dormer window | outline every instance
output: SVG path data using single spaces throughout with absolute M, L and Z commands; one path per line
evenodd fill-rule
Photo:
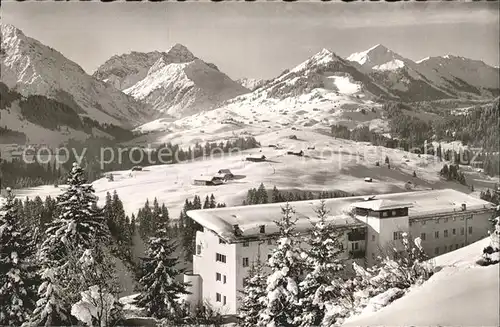
M 261 234 L 264 234 L 265 232 L 265 225 L 260 225 L 259 228 Z

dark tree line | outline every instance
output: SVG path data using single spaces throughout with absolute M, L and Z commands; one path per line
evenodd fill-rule
M 0 141 L 1 143 L 10 144 L 24 144 L 27 142 L 27 138 L 25 133 L 11 130 L 11 129 L 3 127 L 0 127 Z
M 206 196 L 203 202 L 199 196 L 195 195 L 192 201 L 186 199 L 183 209 L 181 211 L 178 222 L 177 229 L 178 236 L 181 240 L 181 245 L 183 249 L 186 262 L 192 262 L 192 257 L 195 253 L 196 231 L 203 231 L 203 227 L 187 215 L 187 211 L 192 210 L 227 207 L 225 203 L 217 203 L 212 193 L 210 196 Z
M 257 189 L 253 188 L 248 190 L 246 199 L 243 201 L 243 205 L 248 205 L 272 203 L 290 202 L 299 201 L 331 198 L 355 196 L 355 194 L 338 190 L 332 191 L 323 191 L 319 192 L 303 191 L 298 190 L 294 192 L 286 191 L 280 191 L 275 185 L 271 191 L 269 191 L 265 188 L 264 184 L 261 183 Z
M 137 216 L 132 215 L 132 223 L 138 231 L 141 238 L 146 240 L 155 235 L 156 231 L 161 228 L 173 239 L 178 239 L 184 253 L 184 259 L 188 262 L 192 262 L 192 255 L 194 254 L 196 237 L 196 231 L 203 230 L 202 226 L 196 222 L 187 215 L 187 211 L 191 210 L 226 207 L 225 203 L 218 203 L 213 194 L 206 196 L 203 201 L 198 195 L 194 196 L 193 200 L 186 199 L 178 220 L 171 220 L 168 209 L 165 204 L 159 204 L 155 197 L 152 206 L 148 199 L 142 208 L 138 211 Z
M 487 191 L 481 191 L 480 194 L 480 198 L 486 201 L 496 204 L 500 204 L 500 197 L 499 193 L 494 191 L 490 191 L 490 189 L 485 190 Z
M 435 121 L 434 128 L 434 132 L 438 139 L 449 140 L 459 140 L 468 145 L 481 147 L 486 151 L 498 151 L 498 141 L 500 138 L 499 132 L 500 128 L 499 115 L 499 100 L 486 105 L 474 107 L 462 115 L 457 115 L 447 114 L 443 119 Z
M 367 126 L 358 127 L 352 130 L 342 125 L 331 126 L 331 136 L 362 142 L 369 142 L 375 145 L 390 148 L 399 148 L 409 151 L 434 155 L 441 159 L 467 165 L 472 164 L 472 159 L 483 168 L 485 173 L 491 176 L 499 175 L 499 155 L 489 153 L 498 151 L 499 128 L 498 123 L 498 102 L 488 106 L 476 108 L 465 115 L 449 115 L 429 123 L 409 113 L 412 108 L 400 103 L 390 103 L 383 106 L 387 115 L 391 132 L 396 138 L 389 138 L 370 130 Z M 481 148 L 476 152 L 465 148 L 458 151 L 449 149 L 444 151 L 440 145 L 435 149 L 431 143 L 433 139 L 447 141 L 460 140 L 465 145 Z
M 467 185 L 466 178 L 465 180 L 465 175 L 461 172 L 458 164 L 453 165 L 449 165 L 449 167 L 446 163 L 441 170 L 440 175 L 450 181 L 456 181 L 463 185 Z
M 64 176 L 60 168 L 56 164 L 50 163 L 44 164 L 36 162 L 36 161 L 29 163 L 17 159 L 12 161 L 0 161 L 1 181 L 1 187 L 21 188 L 28 187 L 34 187 L 42 185 L 57 184 L 64 181 Z

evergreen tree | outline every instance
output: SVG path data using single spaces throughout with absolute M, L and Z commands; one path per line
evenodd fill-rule
M 272 203 L 276 203 L 281 202 L 281 196 L 279 191 L 276 186 L 274 186 L 272 192 L 271 197 L 271 201 Z
M 116 229 L 113 211 L 113 206 L 111 194 L 107 191 L 105 199 L 105 204 L 103 210 L 103 214 L 109 229 L 111 231 L 112 235 L 116 235 Z
M 0 325 L 11 326 L 19 326 L 28 319 L 31 312 L 35 305 L 34 300 L 35 293 L 33 285 L 33 275 L 35 267 L 33 263 L 34 245 L 28 228 L 22 226 L 17 214 L 17 209 L 14 205 L 14 197 L 11 193 L 10 189 L 7 189 L 7 202 L 0 212 Z
M 209 208 L 216 208 L 217 206 L 214 195 L 212 193 L 210 197 Z
M 169 318 L 174 320 L 179 318 L 180 308 L 177 300 L 181 294 L 190 294 L 186 289 L 188 284 L 176 280 L 179 274 L 183 273 L 184 270 L 175 268 L 179 262 L 178 258 L 172 256 L 176 249 L 177 245 L 169 239 L 165 226 L 161 226 L 158 230 L 155 236 L 150 238 L 146 257 L 142 259 L 143 263 L 143 276 L 139 281 L 143 288 L 143 290 L 137 298 L 137 304 L 146 309 L 148 315 L 158 318 Z
M 151 227 L 150 231 L 151 235 L 155 235 L 154 234 L 161 218 L 160 215 L 161 215 L 161 211 L 157 198 L 155 197 L 153 202 L 152 215 L 151 223 Z
M 204 206 L 203 204 L 203 209 L 207 209 L 210 208 L 210 201 L 208 195 L 207 195 L 205 199 Z
M 246 203 L 247 205 L 258 204 L 257 190 L 255 188 L 251 188 L 253 189 L 248 190 L 247 194 Z
M 282 219 L 275 222 L 279 229 L 279 238 L 277 242 L 278 246 L 273 252 L 268 262 L 271 272 L 270 276 L 267 278 L 266 297 L 264 303 L 264 310 L 262 310 L 259 320 L 259 326 L 299 326 L 298 319 L 300 315 L 300 309 L 297 304 L 300 298 L 299 281 L 299 277 L 301 273 L 302 267 L 300 255 L 298 248 L 297 234 L 294 232 L 296 220 L 292 218 L 295 212 L 291 206 L 287 203 L 282 209 Z
M 307 249 L 301 257 L 305 258 L 306 275 L 299 285 L 303 296 L 299 303 L 302 313 L 299 319 L 301 326 L 315 326 L 320 325 L 324 318 L 326 309 L 325 306 L 334 301 L 338 294 L 339 286 L 342 282 L 337 273 L 343 269 L 343 265 L 339 257 L 343 251 L 340 239 L 341 235 L 333 224 L 326 221 L 329 212 L 326 207 L 325 201 L 321 200 L 320 205 L 316 210 L 318 221 L 314 223 L 310 233 L 305 241 L 308 245 Z
M 131 237 L 133 238 L 134 234 L 135 236 L 136 226 L 136 218 L 134 214 L 132 212 L 132 216 L 130 220 L 130 226 L 129 226 Z
M 158 222 L 158 227 L 165 226 L 168 232 L 170 228 L 170 222 L 169 213 L 168 209 L 165 204 L 162 204 L 160 211 L 161 212 L 159 218 L 160 218 Z
M 257 191 L 258 204 L 265 204 L 269 202 L 268 200 L 268 196 L 267 191 L 264 185 L 261 183 Z
M 202 206 L 200 197 L 197 195 L 194 196 L 194 197 L 192 206 L 194 210 L 201 209 L 202 209 Z
M 75 163 L 68 179 L 69 188 L 57 198 L 57 205 L 61 211 L 60 215 L 49 226 L 46 232 L 46 239 L 42 246 L 42 260 L 55 261 L 64 260 L 71 250 L 75 250 L 78 257 L 87 249 L 92 248 L 96 240 L 100 240 L 109 239 L 109 230 L 106 225 L 102 212 L 95 207 L 97 200 L 94 189 L 91 184 L 86 184 L 84 177 L 84 170 Z
M 64 290 L 59 281 L 58 270 L 60 269 L 49 267 L 49 263 L 44 263 L 40 275 L 42 282 L 38 290 L 38 300 L 36 303 L 36 307 L 30 317 L 29 322 L 25 325 L 30 327 L 41 326 L 49 327 L 52 326 L 60 326 L 71 325 L 70 304 Z
M 60 325 L 69 322 L 70 305 L 76 302 L 80 292 L 85 290 L 90 286 L 86 280 L 82 280 L 82 267 L 71 263 L 79 258 L 88 250 L 109 242 L 110 233 L 103 215 L 96 205 L 97 200 L 93 187 L 85 182 L 84 175 L 84 170 L 74 163 L 68 179 L 68 189 L 57 198 L 57 206 L 60 210 L 59 217 L 49 224 L 46 231 L 45 240 L 42 244 L 39 255 L 43 268 L 41 274 L 43 282 L 39 290 L 39 300 L 30 321 L 30 325 Z M 63 286 L 71 291 L 63 292 Z M 95 262 L 100 265 L 104 262 Z
M 150 235 L 151 237 L 152 225 L 152 216 L 153 216 L 151 208 L 149 203 L 149 199 L 147 199 L 145 204 L 144 206 L 138 215 L 139 223 L 139 229 L 141 237 L 145 240 L 147 240 Z
M 126 221 L 126 217 L 122 201 L 120 200 L 116 190 L 113 192 L 112 205 L 112 214 L 113 224 L 116 229 L 116 234 L 112 234 L 117 240 L 120 245 L 124 243 L 128 245 L 130 237 L 128 225 Z
M 447 164 L 444 164 L 444 165 L 440 172 L 440 175 L 448 179 L 449 177 L 449 169 Z
M 244 327 L 252 327 L 257 326 L 261 312 L 264 308 L 263 304 L 266 296 L 266 278 L 263 269 L 264 269 L 259 256 L 256 261 L 251 264 L 247 278 L 245 278 L 244 287 L 241 293 L 241 305 L 239 309 L 239 326 Z

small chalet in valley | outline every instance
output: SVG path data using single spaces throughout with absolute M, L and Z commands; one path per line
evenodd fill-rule
M 203 185 L 212 186 L 219 185 L 223 184 L 223 180 L 222 180 L 216 176 L 201 176 L 195 179 L 194 180 L 194 184 L 197 185 Z
M 234 174 L 228 169 L 220 169 L 216 175 L 215 176 L 224 180 L 229 180 L 234 178 Z

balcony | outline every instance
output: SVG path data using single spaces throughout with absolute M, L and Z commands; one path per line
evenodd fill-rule
M 366 254 L 366 251 L 364 250 L 355 250 L 353 251 L 349 251 L 349 258 L 354 259 L 356 259 L 365 258 Z
M 365 241 L 366 237 L 365 230 L 363 229 L 356 229 L 358 230 L 354 230 L 348 233 L 348 241 L 352 242 L 355 241 Z

